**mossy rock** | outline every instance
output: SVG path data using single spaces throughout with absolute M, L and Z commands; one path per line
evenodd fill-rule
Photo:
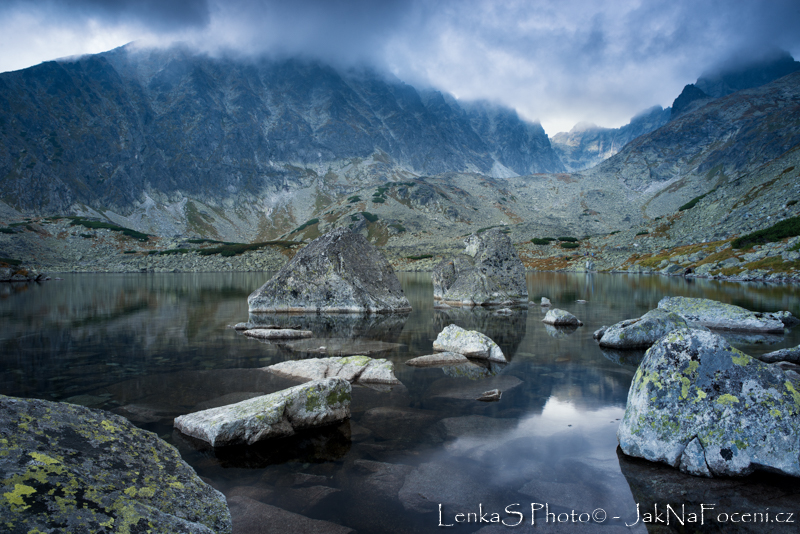
M 137 428 L 121 417 L 104 412 L 70 404 L 0 396 L 0 531 L 9 533 L 54 532 L 99 533 L 112 532 L 231 533 L 231 519 L 224 496 L 201 480 L 190 466 L 182 460 L 177 450 L 152 433 Z

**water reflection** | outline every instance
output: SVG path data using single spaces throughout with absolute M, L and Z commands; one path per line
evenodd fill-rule
M 65 400 L 114 411 L 177 445 L 187 462 L 229 497 L 245 497 L 366 532 L 439 532 L 436 503 L 445 503 L 447 511 L 474 511 L 481 502 L 484 507 L 547 501 L 555 512 L 602 507 L 629 521 L 635 518 L 635 502 L 654 502 L 660 497 L 693 503 L 706 497 L 762 507 L 771 495 L 779 504 L 800 492 L 795 481 L 773 485 L 763 479 L 717 486 L 715 481 L 690 478 L 668 468 L 616 457 L 616 431 L 641 352 L 600 350 L 591 333 L 599 327 L 646 314 L 664 295 L 712 298 L 758 311 L 788 310 L 798 316 L 799 287 L 728 283 L 649 276 L 544 273 L 528 274 L 528 288 L 532 301 L 546 295 L 554 306 L 574 313 L 586 326 L 554 335 L 541 321 L 543 309 L 518 309 L 506 317 L 481 308 L 434 310 L 429 274 L 401 273 L 400 278 L 414 311 L 403 316 L 309 316 L 248 314 L 246 297 L 269 278 L 269 273 L 218 274 L 68 275 L 63 281 L 27 285 L 25 290 L 6 292 L 0 302 L 0 393 L 11 395 Z M 350 421 L 342 425 L 249 449 L 209 450 L 173 434 L 172 421 L 175 416 L 264 394 L 297 384 L 262 371 L 263 367 L 291 358 L 315 355 L 313 345 L 294 351 L 285 344 L 258 343 L 227 327 L 246 320 L 303 326 L 315 332 L 317 347 L 347 341 L 353 351 L 375 342 L 392 345 L 377 355 L 393 361 L 400 386 L 382 391 L 354 387 Z M 431 353 L 434 339 L 448 323 L 481 331 L 500 344 L 510 363 L 504 366 L 420 368 L 404 365 L 408 359 Z M 737 337 L 733 342 L 745 353 L 756 354 L 800 344 L 800 328 L 774 338 Z M 486 390 L 502 389 L 501 401 L 487 404 L 474 400 Z

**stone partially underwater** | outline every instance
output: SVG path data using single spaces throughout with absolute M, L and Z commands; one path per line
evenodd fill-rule
M 177 450 L 150 432 L 139 429 L 123 418 L 106 412 L 69 404 L 0 396 L 0 495 L 0 515 L 3 532 L 156 532 L 218 534 L 231 532 L 231 517 L 223 495 L 201 480 L 194 470 L 182 460 Z
M 314 240 L 301 250 L 271 279 L 248 297 L 249 312 L 364 313 L 379 313 L 410 312 L 411 308 L 392 267 L 379 251 L 361 235 L 342 226 Z
M 667 464 L 689 474 L 701 476 L 739 476 L 762 470 L 800 477 L 800 433 L 797 426 L 800 413 L 800 386 L 778 366 L 761 362 L 732 347 L 723 337 L 708 331 L 678 329 L 664 336 L 648 350 L 635 375 L 629 391 L 625 414 L 618 431 L 619 444 L 625 454 Z
M 601 347 L 616 349 L 636 349 L 650 347 L 659 339 L 671 331 L 688 327 L 686 321 L 678 314 L 660 309 L 654 309 L 637 319 L 629 319 L 615 324 L 610 327 L 604 327 L 595 333 Z
M 269 366 L 263 369 L 277 375 L 292 379 L 309 380 L 318 380 L 333 377 L 343 378 L 351 383 L 364 384 L 377 384 L 392 385 L 399 384 L 399 380 L 394 376 L 394 366 L 392 362 L 385 359 L 374 359 L 364 355 L 356 355 L 345 357 L 315 358 L 303 360 L 290 360 Z
M 174 422 L 174 427 L 186 435 L 205 441 L 214 447 L 239 444 L 252 444 L 263 439 L 290 436 L 302 429 L 330 424 L 350 417 L 351 384 L 345 379 L 336 377 L 313 381 L 287 389 L 234 404 L 192 413 L 177 417 Z
M 527 303 L 528 297 L 524 266 L 508 237 L 497 228 L 480 234 L 473 234 L 465 240 L 465 253 L 448 260 L 444 260 L 435 267 L 431 275 L 434 288 L 434 300 L 448 305 L 463 306 L 480 306 Z
M 683 297 L 664 297 L 658 304 L 658 308 L 667 311 L 676 313 L 682 316 L 690 326 L 702 326 L 713 329 L 771 333 L 769 332 L 783 333 L 785 326 L 790 326 L 798 323 L 790 312 L 763 313 L 750 311 L 735 305 L 723 303 L 708 299 Z

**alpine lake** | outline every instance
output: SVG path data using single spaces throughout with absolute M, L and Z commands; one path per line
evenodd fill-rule
M 230 326 L 248 320 L 247 296 L 269 279 L 271 273 L 143 274 L 65 274 L 60 281 L 0 286 L 0 394 L 67 402 L 118 413 L 177 447 L 188 465 L 228 497 L 242 496 L 311 518 L 349 527 L 360 533 L 486 532 L 797 532 L 800 517 L 800 480 L 764 473 L 740 479 L 706 479 L 689 476 L 669 467 L 627 457 L 618 452 L 616 430 L 624 413 L 629 386 L 644 351 L 603 351 L 591 337 L 595 329 L 647 313 L 664 296 L 704 297 L 759 311 L 788 310 L 800 316 L 800 287 L 641 275 L 527 273 L 531 305 L 501 316 L 496 309 L 434 309 L 432 284 L 428 273 L 397 273 L 414 311 L 405 315 L 255 316 L 258 322 L 301 326 L 314 331 L 314 339 L 272 344 L 245 337 Z M 212 449 L 173 430 L 174 417 L 272 392 L 298 384 L 260 369 L 285 360 L 362 353 L 392 361 L 401 386 L 371 388 L 354 386 L 349 421 L 254 445 Z M 484 333 L 499 345 L 510 362 L 506 365 L 415 368 L 404 365 L 411 358 L 432 353 L 432 341 L 448 323 Z M 724 334 L 734 346 L 751 355 L 800 345 L 800 326 L 779 335 Z M 546 310 L 537 304 L 543 295 L 584 321 L 583 328 L 557 329 L 540 322 Z M 503 394 L 498 402 L 476 401 L 484 391 L 498 388 Z

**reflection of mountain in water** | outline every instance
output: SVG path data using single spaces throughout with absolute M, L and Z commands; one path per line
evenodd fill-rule
M 450 324 L 454 324 L 468 330 L 473 330 L 484 334 L 494 341 L 501 349 L 508 360 L 515 354 L 526 332 L 526 327 L 528 312 L 527 308 L 515 309 L 513 315 L 495 315 L 493 310 L 481 307 L 474 308 L 453 308 L 444 310 L 438 309 L 434 310 L 434 323 L 436 330 L 440 331 Z
M 398 338 L 405 325 L 408 314 L 284 314 L 249 313 L 249 322 L 256 327 L 260 325 L 275 325 L 281 327 L 296 327 L 313 332 L 315 337 L 346 338 L 357 338 L 393 342 Z

